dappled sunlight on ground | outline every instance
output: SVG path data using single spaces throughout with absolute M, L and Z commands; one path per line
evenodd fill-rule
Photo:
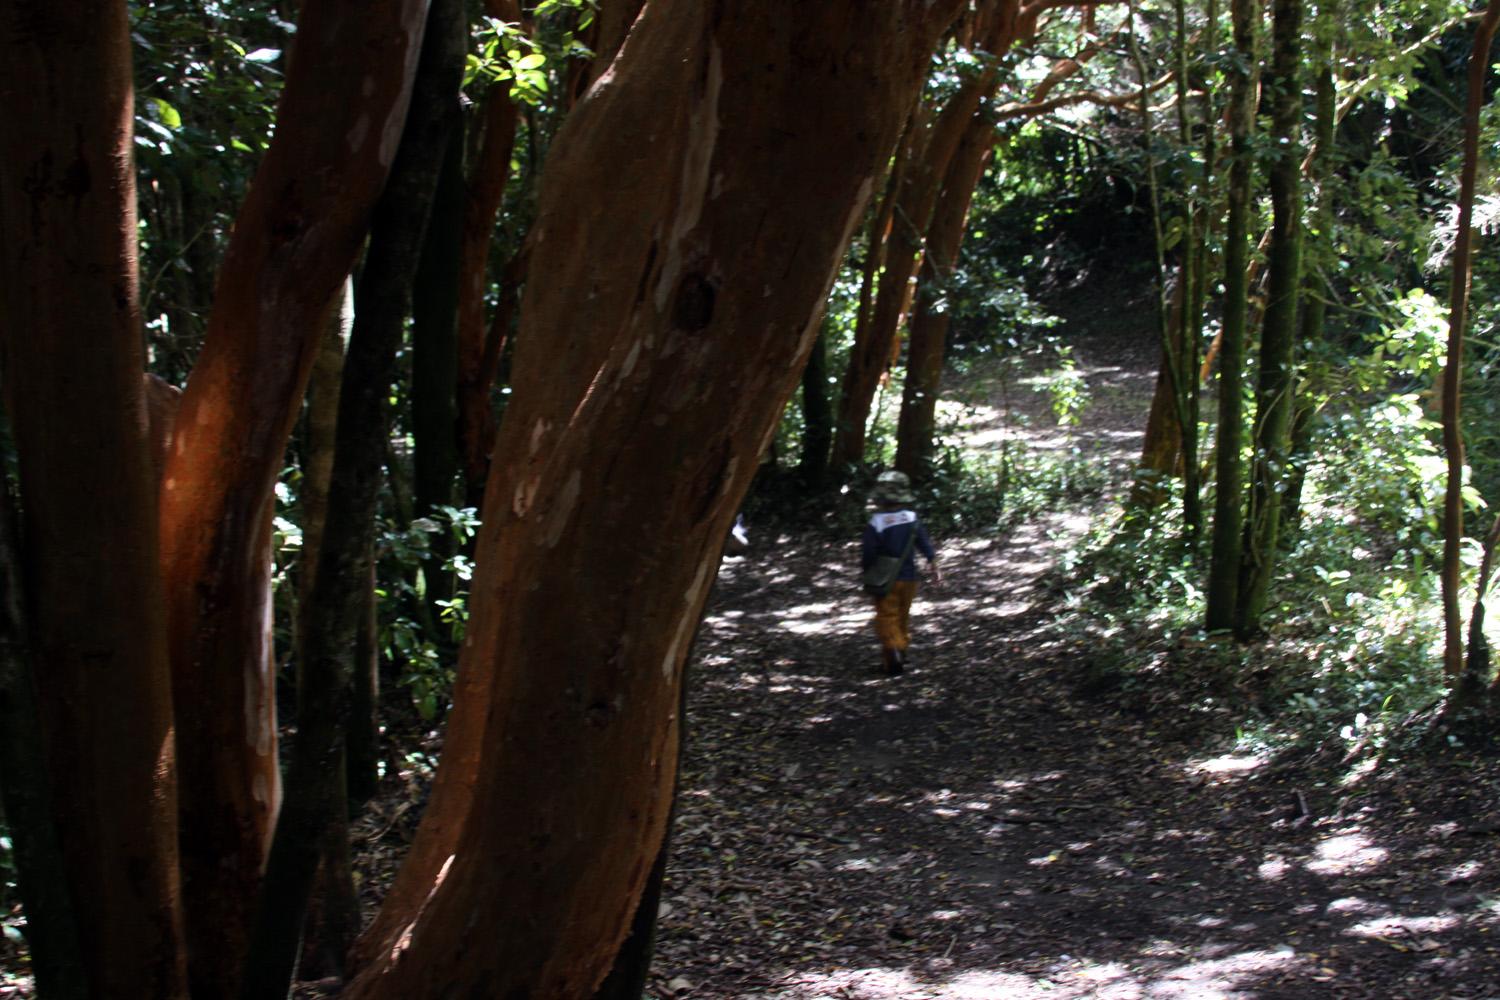
M 1058 554 L 1090 530 L 1095 511 L 1059 508 L 1001 535 L 938 540 L 947 583 L 923 587 L 915 605 L 911 670 L 899 679 L 880 675 L 868 600 L 856 589 L 856 542 L 779 534 L 726 563 L 699 639 L 692 677 L 680 810 L 662 914 L 660 955 L 651 994 L 659 1000 L 966 1000 L 1045 997 L 1131 1000 L 1334 997 L 1376 1000 L 1492 1000 L 1500 974 L 1500 883 L 1494 796 L 1478 795 L 1458 813 L 1422 811 L 1367 769 L 1310 778 L 1238 743 L 1232 729 L 1185 734 L 1179 720 L 1081 694 L 1077 639 L 1060 627 L 1047 580 Z M 1035 399 L 983 400 L 984 433 L 1033 435 L 1108 461 L 1135 456 L 1153 374 L 1079 352 L 1096 403 L 1115 408 L 1111 418 L 1060 432 Z
M 1216 743 L 1179 747 L 1161 740 L 1158 719 L 1121 713 L 1106 701 L 1081 701 L 1068 688 L 1068 637 L 1056 635 L 1040 582 L 1049 550 L 1087 526 L 1061 512 L 1005 537 L 942 545 L 949 585 L 924 589 L 916 607 L 912 671 L 899 679 L 880 676 L 866 599 L 853 584 L 854 545 L 784 538 L 773 559 L 729 560 L 699 641 L 678 829 L 663 918 L 658 998 L 955 1000 L 968 997 L 1128 998 L 1485 997 L 1459 987 L 1479 970 L 1500 967 L 1473 939 L 1487 927 L 1499 938 L 1492 842 L 1474 840 L 1463 818 L 1418 816 L 1421 859 L 1362 807 L 1374 782 L 1286 785 L 1263 754 L 1233 751 L 1232 731 Z M 1370 968 L 1390 981 L 1380 995 L 1360 991 Z

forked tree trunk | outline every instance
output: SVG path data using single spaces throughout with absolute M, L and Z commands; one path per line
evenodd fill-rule
M 268 507 L 288 436 L 335 290 L 352 266 L 399 138 L 426 8 L 425 0 L 310 0 L 303 7 L 296 52 L 277 116 L 277 134 L 252 183 L 223 261 L 205 343 L 182 400 L 161 494 L 161 554 L 175 701 L 185 707 L 177 722 L 181 789 L 180 840 L 193 989 L 199 996 L 232 996 L 269 831 L 280 801 L 270 653 Z
M 588 58 L 579 60 L 571 67 L 566 88 L 566 107 L 568 111 L 607 69 L 623 43 L 646 0 L 604 0 L 596 4 L 592 22 L 580 39 L 592 54 Z
M 136 248 L 136 193 L 132 152 L 133 104 L 128 16 L 124 4 L 16 0 L 0 7 L 0 98 L 8 111 L 0 136 L 0 336 L 6 404 L 19 461 L 25 610 L 53 797 L 53 806 L 79 928 L 79 950 L 92 996 L 179 997 L 184 991 L 175 836 L 176 791 L 166 634 L 156 564 L 156 509 L 144 384 Z
M 1206 628 L 1212 631 L 1233 628 L 1237 604 L 1244 514 L 1242 445 L 1244 441 L 1243 372 L 1249 284 L 1248 232 L 1252 194 L 1253 158 L 1251 143 L 1254 122 L 1259 10 L 1254 0 L 1231 0 L 1231 15 L 1236 57 L 1228 71 L 1232 82 L 1229 113 L 1231 160 L 1228 182 L 1224 253 L 1225 276 L 1219 370 L 1215 506 L 1211 562 L 1207 591 Z
M 372 967 L 345 992 L 349 997 L 588 996 L 611 967 L 663 838 L 675 768 L 681 670 L 728 526 L 816 335 L 815 316 L 943 27 L 955 12 L 956 0 L 887 3 L 660 0 L 647 6 L 611 70 L 564 123 L 544 173 L 532 270 L 549 278 L 529 288 L 515 362 L 515 395 L 498 438 L 476 561 L 471 624 L 463 662 L 470 680 L 487 679 L 482 705 L 449 723 L 483 729 L 477 741 L 459 734 L 460 751 L 477 745 L 483 762 L 466 817 L 435 796 L 423 825 L 442 824 L 459 833 L 435 867 L 417 873 L 427 889 Z M 466 766 L 444 755 L 443 771 Z
M 1301 0 L 1274 0 L 1272 73 L 1267 85 L 1272 107 L 1274 155 L 1267 172 L 1274 220 L 1267 262 L 1268 284 L 1257 375 L 1250 500 L 1246 520 L 1235 631 L 1242 640 L 1257 635 L 1277 564 L 1295 382 L 1294 360 L 1301 278 L 1301 147 L 1299 131 L 1302 114 L 1301 73 Z

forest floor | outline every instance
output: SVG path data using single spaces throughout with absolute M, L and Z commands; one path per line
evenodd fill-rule
M 1094 697 L 1047 571 L 1103 509 L 1053 510 L 996 538 L 939 538 L 945 585 L 924 588 L 915 608 L 912 666 L 903 677 L 881 676 L 865 598 L 855 589 L 856 542 L 797 531 L 758 533 L 749 556 L 727 559 L 697 646 L 680 799 L 651 993 L 655 998 L 904 1000 L 957 998 L 1500 998 L 1500 768 L 1494 760 L 1411 759 L 1396 765 L 1350 764 L 1338 752 L 1238 753 L 1232 712 L 1182 714 L 1111 695 Z M 1116 338 L 1074 348 L 1094 399 L 1074 440 L 1098 460 L 1128 466 L 1136 453 L 1154 376 L 1154 351 Z

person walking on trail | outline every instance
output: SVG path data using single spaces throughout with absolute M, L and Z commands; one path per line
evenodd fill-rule
M 867 572 L 883 556 L 901 560 L 899 568 L 884 594 L 874 597 L 874 627 L 882 648 L 883 668 L 888 675 L 904 673 L 910 641 L 910 609 L 918 588 L 915 554 L 919 550 L 928 562 L 933 584 L 940 585 L 942 578 L 935 551 L 927 531 L 910 506 L 914 499 L 909 478 L 899 471 L 886 471 L 879 476 L 870 498 L 877 508 L 864 528 L 861 543 L 861 569 Z

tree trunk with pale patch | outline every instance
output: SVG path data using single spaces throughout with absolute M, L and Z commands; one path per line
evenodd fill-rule
M 956 0 L 883 4 L 662 0 L 648 5 L 611 69 L 572 113 L 555 141 L 543 178 L 531 271 L 549 278 L 529 288 L 515 362 L 515 395 L 499 434 L 486 499 L 464 660 L 470 682 L 483 682 L 483 704 L 449 723 L 480 728 L 479 738 L 459 734 L 460 753 L 477 746 L 481 767 L 468 785 L 469 809 L 454 813 L 460 795 L 432 801 L 425 821 L 455 833 L 437 865 L 425 871 L 424 904 L 400 912 L 396 937 L 345 994 L 352 997 L 587 996 L 600 984 L 619 950 L 665 832 L 675 774 L 681 669 L 732 517 L 815 337 L 817 313 L 942 31 L 958 6 Z M 443 771 L 468 764 L 445 756 Z
M 280 801 L 269 623 L 269 505 L 289 433 L 336 290 L 352 266 L 399 139 L 426 8 L 425 0 L 308 0 L 299 23 L 297 48 L 278 113 L 276 136 L 254 179 L 225 255 L 204 347 L 183 395 L 161 492 L 161 565 L 178 721 L 181 850 L 192 987 L 199 996 L 233 996 L 269 832 Z

